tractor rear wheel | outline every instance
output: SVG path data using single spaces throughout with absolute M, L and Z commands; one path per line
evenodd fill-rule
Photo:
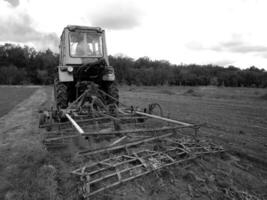
M 54 88 L 55 100 L 57 109 L 63 109 L 67 108 L 68 104 L 68 94 L 67 89 L 68 89 L 66 85 L 64 83 L 58 82 L 60 81 L 56 78 L 54 82 Z

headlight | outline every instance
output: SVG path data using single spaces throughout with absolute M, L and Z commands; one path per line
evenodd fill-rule
M 73 67 L 72 66 L 68 66 L 67 71 L 70 73 L 74 72 L 73 71 Z
M 115 79 L 115 75 L 113 74 L 107 74 L 105 75 L 101 78 L 105 81 L 114 81 Z

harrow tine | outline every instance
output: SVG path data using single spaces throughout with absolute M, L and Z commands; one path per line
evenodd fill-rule
M 126 136 L 124 136 L 120 138 L 111 143 L 109 146 L 113 146 L 119 143 L 128 137 Z

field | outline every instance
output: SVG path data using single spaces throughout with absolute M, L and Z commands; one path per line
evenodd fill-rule
M 32 87 L 31 88 L 27 87 L 28 88 L 22 87 L 11 87 L 12 89 L 11 88 L 10 90 L 10 86 L 0 86 L 0 117 L 4 115 L 10 111 L 13 107 L 26 98 L 27 98 L 34 92 L 36 88 Z
M 174 166 L 169 169 L 135 180 L 104 194 L 96 199 L 224 199 L 236 199 L 231 197 L 235 191 L 254 194 L 262 199 L 267 198 L 267 98 L 267 89 L 245 88 L 192 87 L 147 87 L 121 86 L 120 91 L 120 96 L 123 103 L 144 108 L 150 103 L 157 102 L 162 106 L 165 116 L 179 120 L 203 125 L 199 134 L 202 137 L 210 138 L 225 147 L 229 152 L 217 157 L 210 156 L 197 160 L 185 167 Z M 0 199 L 74 199 L 70 192 L 73 185 L 69 174 L 70 166 L 69 162 L 76 159 L 72 152 L 64 152 L 59 155 L 47 152 L 42 145 L 38 127 L 38 110 L 45 107 L 49 108 L 52 96 L 51 87 L 42 87 L 35 91 L 31 88 L 21 88 L 23 95 L 19 95 L 16 87 L 7 90 L 0 87 L 0 94 L 10 94 L 5 99 L 1 97 L 0 116 L 4 115 L 0 120 Z M 7 114 L 5 113 L 20 101 L 23 101 Z M 27 100 L 21 100 L 33 93 Z
M 182 121 L 199 124 L 206 123 L 206 128 L 201 129 L 203 135 L 211 137 L 224 143 L 232 149 L 238 148 L 238 150 L 247 151 L 256 157 L 267 160 L 267 149 L 266 147 L 267 137 L 266 133 L 267 129 L 267 98 L 265 97 L 267 93 L 267 89 L 229 88 L 205 87 L 174 87 L 148 88 L 144 87 L 140 88 L 130 87 L 123 88 L 122 98 L 125 103 L 131 105 L 137 105 L 141 108 L 152 102 L 156 102 L 160 104 L 165 112 L 165 115 Z

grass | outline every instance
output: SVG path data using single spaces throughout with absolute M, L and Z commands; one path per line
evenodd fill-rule
M 261 97 L 262 99 L 267 100 L 267 92 L 265 95 L 264 93 Z
M 20 102 L 25 99 L 29 97 L 36 89 L 37 88 L 29 87 L 19 87 L 13 86 L 15 87 L 9 86 L 0 86 L 0 117 L 6 114 Z
M 1 132 L 0 137 L 0 199 L 5 199 L 9 200 L 18 199 L 24 200 L 49 199 L 57 199 L 57 193 L 56 168 L 50 164 L 49 153 L 43 148 L 42 141 L 42 137 L 39 133 L 37 123 L 38 125 L 38 113 L 34 111 L 45 102 L 47 98 L 44 90 L 39 90 L 26 101 L 18 106 L 8 115 L 3 116 L 1 119 L 0 128 Z M 16 105 L 19 101 L 28 97 L 36 89 L 28 88 L 5 87 L 7 88 L 1 88 L 1 92 L 5 91 L 6 96 L 5 101 L 11 110 L 11 105 Z M 7 97 L 7 96 L 9 96 L 9 102 Z M 2 99 L 2 103 L 4 103 L 3 98 Z M 13 99 L 16 102 L 12 102 Z
M 54 167 L 47 164 L 47 152 L 43 149 L 41 144 L 38 141 L 34 142 L 34 140 L 29 140 L 29 135 L 23 135 L 27 136 L 27 140 L 20 140 L 20 142 L 16 142 L 11 145 L 1 149 L 1 155 L 5 157 L 1 159 L 1 167 L 2 165 L 1 176 L 0 189 L 1 199 L 20 199 L 55 199 L 56 193 L 57 184 L 55 180 L 56 171 Z

